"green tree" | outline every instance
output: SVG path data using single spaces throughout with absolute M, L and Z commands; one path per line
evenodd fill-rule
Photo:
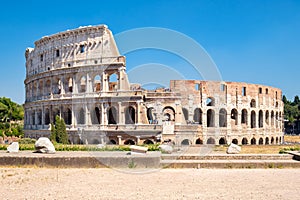
M 58 116 L 56 116 L 55 119 L 55 125 L 51 124 L 51 132 L 50 139 L 53 141 L 58 142 L 56 143 L 68 144 L 68 135 L 66 130 L 66 126 L 64 120 L 62 119 Z

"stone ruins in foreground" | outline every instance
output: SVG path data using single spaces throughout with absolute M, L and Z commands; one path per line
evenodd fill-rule
M 25 120 L 24 125 L 26 137 L 37 138 L 50 135 L 50 124 L 54 122 L 56 114 L 62 117 L 67 125 L 70 143 L 80 143 L 97 144 L 101 143 L 114 144 L 149 144 L 169 140 L 179 145 L 210 144 L 279 144 L 283 142 L 283 110 L 282 93 L 280 89 L 261 85 L 232 82 L 221 82 L 194 80 L 171 80 L 169 89 L 159 89 L 152 91 L 143 89 L 137 84 L 130 84 L 126 72 L 126 64 L 125 57 L 120 55 L 112 34 L 108 27 L 104 25 L 83 27 L 47 36 L 35 42 L 35 48 L 26 48 L 26 85 Z

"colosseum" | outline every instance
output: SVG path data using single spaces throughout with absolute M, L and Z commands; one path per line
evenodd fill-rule
M 24 128 L 26 137 L 37 138 L 43 136 L 49 137 L 51 123 L 54 123 L 57 115 L 64 119 L 71 143 L 92 144 L 149 144 L 164 141 L 170 141 L 178 145 L 215 144 L 263 145 L 268 144 L 279 144 L 283 142 L 283 110 L 282 93 L 280 89 L 262 85 L 234 82 L 222 82 L 195 80 L 170 80 L 170 87 L 153 90 L 144 90 L 140 84 L 130 84 L 126 72 L 126 61 L 124 56 L 120 55 L 112 33 L 105 24 L 97 26 L 89 26 L 58 33 L 50 36 L 46 36 L 35 42 L 35 48 L 27 48 L 25 53 L 26 61 L 26 77 L 25 81 L 26 93 Z

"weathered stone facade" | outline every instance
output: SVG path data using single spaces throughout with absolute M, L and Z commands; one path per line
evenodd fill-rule
M 36 138 L 50 135 L 50 124 L 54 122 L 56 114 L 66 121 L 70 143 L 99 143 L 130 144 L 153 143 L 163 140 L 170 140 L 177 144 L 228 144 L 232 142 L 239 144 L 282 144 L 283 132 L 282 120 L 283 110 L 282 94 L 280 89 L 259 85 L 243 83 L 187 80 L 171 80 L 169 89 L 164 89 L 153 91 L 144 90 L 137 84 L 130 84 L 126 72 L 126 64 L 125 57 L 120 55 L 111 32 L 105 25 L 84 27 L 59 33 L 51 36 L 47 36 L 35 42 L 35 48 L 26 48 L 26 78 L 25 83 L 26 89 L 25 118 L 24 127 L 26 136 Z

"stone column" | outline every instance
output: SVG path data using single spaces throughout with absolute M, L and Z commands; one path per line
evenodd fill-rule
M 102 83 L 104 84 L 101 84 L 101 91 L 105 92 L 109 91 L 109 88 L 108 83 L 109 85 L 108 77 L 105 71 L 103 71 L 102 75 L 101 79 L 102 77 Z
M 125 124 L 124 117 L 124 112 L 122 110 L 122 103 L 120 102 L 118 102 L 118 120 L 117 124 Z
M 122 136 L 117 136 L 118 140 L 118 144 L 121 145 L 122 143 Z
M 101 124 L 103 125 L 107 125 L 107 120 L 106 109 L 103 103 L 100 104 L 101 112 Z
M 136 136 L 137 142 L 136 144 L 139 145 L 140 143 L 140 136 Z

